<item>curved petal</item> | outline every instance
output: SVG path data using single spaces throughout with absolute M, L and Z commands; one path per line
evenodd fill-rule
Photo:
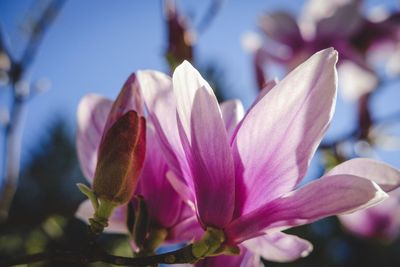
M 230 137 L 231 143 L 233 142 L 236 136 L 236 135 L 240 128 L 245 118 L 250 112 L 257 103 L 278 83 L 278 80 L 277 79 L 273 79 L 273 80 L 268 81 L 262 90 L 261 90 L 252 104 L 245 115 L 243 116 L 241 121 L 239 122 L 234 131 Z
M 228 238 L 234 242 L 239 243 L 245 240 L 262 234 L 262 231 L 269 231 L 279 229 L 285 229 L 300 225 L 309 223 L 330 216 L 338 214 L 348 213 L 374 205 L 387 198 L 387 194 L 375 183 L 364 178 L 350 175 L 338 175 L 334 176 L 326 176 L 310 183 L 309 184 L 267 204 L 262 206 L 256 210 L 234 221 L 226 228 L 225 232 Z
M 199 240 L 202 236 L 204 234 L 204 230 L 201 227 L 198 221 L 196 216 L 192 216 L 185 219 L 181 221 L 177 224 L 171 228 L 169 229 L 169 233 L 166 240 L 172 243 L 184 242 L 188 242 L 194 240 Z
M 257 96 L 255 100 L 249 109 L 249 110 L 253 108 L 270 90 L 277 85 L 279 81 L 277 80 L 279 79 L 275 78 L 266 83 L 266 84 L 262 89 Z
M 358 211 L 351 214 L 347 214 L 338 216 L 341 223 L 348 230 L 354 234 L 362 237 L 373 238 L 377 238 L 389 240 L 394 240 L 398 235 L 400 231 L 400 204 L 398 199 L 400 191 L 397 190 L 391 193 L 388 199 L 379 204 L 368 209 Z
M 176 175 L 181 179 L 185 178 L 187 183 L 193 188 L 190 171 L 182 145 L 180 140 L 179 135 L 176 117 L 176 102 L 172 88 L 172 82 L 170 77 L 160 72 L 147 70 L 137 72 L 137 78 L 142 89 L 142 93 L 147 111 L 157 133 L 157 138 L 163 151 L 169 166 Z
M 129 234 L 126 222 L 127 218 L 127 206 L 126 205 L 116 208 L 114 211 L 108 222 L 109 225 L 104 229 L 105 232 L 110 233 L 125 234 Z M 89 218 L 92 218 L 94 214 L 94 210 L 92 205 L 89 200 L 85 200 L 85 201 L 81 203 L 76 212 L 75 217 L 87 223 Z
M 308 168 L 310 161 L 328 126 L 333 114 L 336 97 L 336 72 L 335 65 L 337 61 L 337 52 L 332 49 L 327 49 L 317 53 L 293 71 L 266 94 L 246 115 L 233 143 L 233 151 L 238 184 L 236 188 L 236 204 L 235 217 L 247 213 L 291 190 L 304 176 Z
M 139 116 L 143 116 L 143 101 L 141 95 L 140 85 L 138 82 L 135 74 L 131 74 L 130 76 L 124 84 L 119 94 L 114 102 L 107 120 L 105 128 L 105 132 L 122 116 L 129 111 L 132 110 L 136 111 Z
M 167 162 L 166 162 L 162 153 L 160 153 L 158 143 L 156 139 L 154 129 L 148 125 L 146 133 L 146 156 L 144 166 L 140 178 L 140 193 L 145 199 L 151 221 L 162 227 L 168 228 L 176 224 L 183 202 L 182 200 L 166 178 L 166 174 L 168 170 Z
M 195 69 L 186 61 L 176 68 L 173 77 L 173 82 L 174 90 L 177 102 L 177 114 L 181 129 L 181 141 L 186 144 L 185 151 L 192 173 L 193 180 L 199 217 L 204 225 L 210 226 L 223 227 L 232 219 L 234 204 L 234 185 L 235 187 L 233 160 L 227 134 L 217 100 L 212 90 L 207 83 Z
M 399 187 L 400 185 L 400 170 L 382 162 L 376 160 L 365 158 L 356 158 L 347 161 L 338 165 L 328 172 L 327 175 L 338 175 L 347 174 L 362 177 L 373 181 L 379 185 L 385 192 L 389 192 Z
M 130 76 L 124 84 L 119 94 L 113 104 L 107 120 L 104 132 L 105 132 L 122 116 L 129 111 L 133 110 L 137 112 L 139 116 L 143 116 L 143 104 L 140 87 L 135 74 L 131 74 Z
M 209 94 L 208 100 L 210 104 L 214 106 L 217 101 L 215 96 L 211 88 L 207 82 L 202 77 L 198 71 L 189 63 L 189 62 L 185 61 L 175 69 L 173 76 L 173 88 L 176 99 L 177 106 L 176 106 L 178 115 L 185 133 L 185 134 L 191 144 L 191 134 L 192 112 L 193 105 L 197 94 L 200 88 L 204 88 L 204 90 Z M 208 94 L 204 94 L 205 96 Z
M 313 248 L 312 244 L 308 241 L 293 235 L 289 235 L 281 232 L 274 232 L 255 238 L 246 241 L 242 244 L 254 253 L 269 261 L 278 262 L 290 262 L 309 255 Z
M 91 182 L 93 179 L 97 161 L 97 156 L 99 147 L 108 115 L 111 109 L 112 101 L 96 94 L 88 94 L 80 101 L 77 112 L 77 141 L 76 139 L 78 157 L 81 168 L 85 177 Z
M 243 247 L 241 249 L 241 254 L 237 256 L 227 256 L 225 255 L 213 257 L 209 257 L 203 260 L 202 260 L 195 264 L 196 267 L 218 267 L 222 266 L 237 267 L 260 267 L 264 266 L 260 259 L 259 255 L 255 254 L 248 250 Z
M 231 139 L 239 122 L 243 119 L 244 115 L 244 108 L 242 104 L 239 100 L 229 100 L 224 102 L 220 105 L 222 116 L 224 123 L 228 136 L 229 139 Z
M 186 183 L 185 183 L 176 176 L 172 171 L 168 171 L 166 174 L 166 178 L 174 189 L 180 196 L 181 199 L 190 206 L 194 211 L 195 209 L 195 204 L 194 206 L 195 197 L 190 189 Z

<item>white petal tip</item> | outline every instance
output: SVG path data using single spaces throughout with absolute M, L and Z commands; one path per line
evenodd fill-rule
M 389 196 L 386 192 L 381 189 L 380 190 L 376 192 L 375 197 L 376 201 L 379 201 L 380 202 L 388 198 Z
M 336 63 L 338 59 L 338 51 L 333 48 L 334 47 L 331 47 L 327 48 L 323 50 L 322 50 L 315 54 L 319 54 L 323 55 L 322 54 L 328 58 L 326 59 L 334 60 L 335 62 Z
M 380 203 L 389 197 L 389 195 L 384 191 L 374 182 L 372 182 L 373 186 L 375 187 L 376 191 L 373 197 L 366 203 L 352 210 L 342 213 L 343 214 L 350 214 L 356 211 L 362 210 L 376 205 Z
M 303 258 L 307 257 L 312 251 L 312 248 L 308 249 L 310 250 L 306 250 L 302 252 L 301 252 L 300 256 Z
M 194 68 L 190 62 L 186 60 L 184 60 L 181 64 L 177 66 L 177 70 L 179 68 Z

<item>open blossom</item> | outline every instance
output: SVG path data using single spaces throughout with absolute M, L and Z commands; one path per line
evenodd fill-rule
M 195 234 L 197 225 L 192 209 L 185 204 L 169 183 L 165 177 L 168 172 L 168 167 L 163 155 L 159 151 L 154 134 L 154 130 L 151 123 L 147 122 L 146 139 L 147 144 L 144 162 L 138 185 L 134 187 L 135 191 L 135 195 L 141 195 L 146 203 L 148 214 L 148 229 L 149 233 L 153 230 L 166 230 L 166 234 L 165 239 L 170 242 L 179 242 L 191 240 Z M 89 94 L 82 99 L 78 109 L 78 124 L 77 147 L 80 163 L 85 176 L 91 183 L 94 175 L 94 168 L 97 164 L 97 156 L 102 135 L 107 125 L 107 117 L 111 117 L 112 107 L 122 113 L 130 107 L 134 106 L 143 113 L 143 106 L 140 94 L 140 88 L 135 76 L 136 75 L 132 75 L 125 84 L 119 96 L 115 102 L 101 96 L 93 94 Z M 127 205 L 116 209 L 109 221 L 109 226 L 106 231 L 121 233 L 128 233 L 133 229 L 127 229 L 127 214 L 128 210 Z M 88 200 L 82 203 L 77 213 L 77 217 L 86 220 L 93 214 L 93 209 Z M 132 198 L 133 204 L 137 204 L 136 198 Z M 141 229 L 145 232 L 147 229 Z
M 377 205 L 366 209 L 355 212 L 351 214 L 337 216 L 344 227 L 354 234 L 366 238 L 374 238 L 388 241 L 392 241 L 397 238 L 400 232 L 400 189 L 397 188 L 398 180 L 400 176 L 400 170 L 387 166 L 384 169 L 379 169 L 379 167 L 375 169 L 386 179 L 379 179 L 376 173 L 370 172 L 366 170 L 362 170 L 369 179 L 373 180 L 384 190 L 389 193 L 389 198 Z M 353 159 L 348 162 L 353 162 L 351 169 L 345 165 L 342 165 L 340 169 L 336 168 L 333 169 L 329 172 L 332 174 L 344 172 L 352 172 L 356 167 L 360 159 Z M 377 166 L 381 164 L 373 160 L 363 160 L 365 161 L 369 161 L 369 164 Z
M 223 107 L 219 107 L 215 96 L 209 85 L 187 61 L 175 69 L 172 80 L 157 72 L 138 72 L 138 79 L 144 88 L 143 95 L 149 114 L 149 118 L 154 124 L 165 155 L 175 175 L 169 178 L 185 199 L 194 203 L 199 221 L 204 229 L 209 228 L 218 229 L 224 233 L 224 244 L 231 246 L 262 235 L 314 221 L 328 216 L 350 212 L 378 203 L 387 197 L 386 193 L 374 182 L 356 173 L 343 173 L 339 175 L 327 175 L 303 187 L 295 189 L 306 173 L 310 161 L 328 126 L 333 114 L 336 96 L 336 71 L 337 53 L 331 48 L 315 54 L 257 100 L 245 115 L 230 112 L 236 116 L 227 116 Z M 365 169 L 373 168 L 368 164 L 364 164 Z M 162 98 L 159 94 L 160 90 L 165 92 Z

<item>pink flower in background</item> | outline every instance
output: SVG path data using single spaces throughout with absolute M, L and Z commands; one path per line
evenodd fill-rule
M 295 189 L 306 173 L 310 161 L 328 126 L 333 114 L 336 96 L 336 75 L 335 66 L 338 54 L 332 48 L 317 53 L 296 69 L 259 99 L 243 117 L 240 112 L 226 112 L 224 105 L 220 108 L 211 87 L 188 62 L 184 62 L 175 70 L 172 80 L 157 72 L 138 72 L 138 79 L 143 89 L 143 97 L 164 152 L 174 174 L 169 176 L 171 181 L 185 199 L 194 203 L 199 221 L 204 229 L 210 227 L 222 230 L 225 235 L 225 244 L 234 245 L 255 237 L 311 222 L 331 215 L 354 211 L 377 203 L 386 198 L 386 193 L 373 182 L 364 177 L 345 173 L 338 175 L 327 175 L 301 188 Z M 238 102 L 231 102 L 229 108 L 235 111 L 239 111 Z M 366 163 L 365 169 L 373 168 Z
M 367 209 L 355 212 L 351 214 L 343 215 L 339 216 L 340 221 L 345 228 L 356 235 L 367 238 L 375 238 L 388 241 L 392 241 L 397 238 L 400 231 L 400 192 L 397 186 L 399 184 L 400 170 L 387 166 L 381 168 L 382 164 L 370 159 L 353 159 L 344 164 L 340 165 L 329 172 L 330 174 L 351 173 L 360 175 L 362 173 L 365 177 L 374 181 L 384 190 L 389 193 L 389 198 L 377 205 Z M 367 170 L 363 167 L 365 163 L 375 167 L 373 171 Z
M 400 230 L 400 193 L 398 189 L 394 192 L 389 194 L 389 198 L 382 203 L 370 208 L 347 215 L 343 215 L 339 216 L 340 221 L 343 226 L 352 233 L 361 237 L 380 239 L 386 241 L 393 241 L 398 237 Z
M 196 220 L 192 209 L 185 204 L 169 183 L 165 177 L 168 171 L 167 164 L 159 150 L 152 126 L 148 121 L 146 135 L 146 154 L 143 168 L 135 194 L 143 196 L 146 203 L 149 215 L 149 224 L 151 229 L 157 229 L 161 228 L 169 231 L 165 241 L 172 242 L 190 241 L 196 234 L 196 228 L 200 229 Z M 78 113 L 78 122 L 77 149 L 80 163 L 84 174 L 88 181 L 92 182 L 94 171 L 96 164 L 99 145 L 103 131 L 106 126 L 106 120 L 109 115 L 113 101 L 98 95 L 91 94 L 84 97 L 79 104 Z M 125 84 L 119 96 L 114 104 L 119 111 L 122 112 L 130 107 L 136 107 L 143 115 L 143 105 L 141 97 L 140 88 L 135 75 L 132 75 Z M 129 233 L 132 229 L 127 229 L 127 205 L 116 210 L 110 219 L 109 226 L 105 231 L 121 233 Z M 89 201 L 85 201 L 79 208 L 76 216 L 86 221 L 93 214 L 93 209 Z M 132 201 L 136 202 L 134 197 Z
M 371 18 L 362 14 L 361 1 L 331 1 L 327 2 L 310 0 L 306 3 L 303 13 L 298 21 L 290 14 L 283 12 L 277 12 L 261 16 L 260 27 L 267 38 L 267 43 L 254 55 L 259 59 L 255 61 L 260 65 L 273 61 L 282 64 L 289 71 L 317 51 L 329 47 L 334 47 L 340 53 L 339 70 L 339 82 L 345 97 L 352 100 L 357 100 L 359 96 L 370 92 L 377 87 L 379 78 L 370 59 L 377 58 L 378 54 L 383 55 L 382 51 L 392 51 L 386 54 L 393 55 L 393 51 L 398 50 L 400 42 L 400 32 L 399 13 L 388 14 L 379 18 Z M 391 55 L 385 60 L 390 63 Z M 394 68 L 388 65 L 389 70 Z M 259 72 L 256 77 L 259 79 Z

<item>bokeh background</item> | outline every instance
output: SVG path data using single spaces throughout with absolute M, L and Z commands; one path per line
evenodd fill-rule
M 0 181 L 4 187 L 7 162 L 7 127 L 17 120 L 17 150 L 21 152 L 18 176 L 18 185 L 8 218 L 0 223 L 0 259 L 42 251 L 48 248 L 72 248 L 85 243 L 86 227 L 84 223 L 74 218 L 75 211 L 84 198 L 75 187 L 76 182 L 85 182 L 80 170 L 75 151 L 76 108 L 82 96 L 92 92 L 115 98 L 128 75 L 138 69 L 156 69 L 167 73 L 171 73 L 171 57 L 180 60 L 171 47 L 171 26 L 168 22 L 165 3 L 161 1 L 125 1 L 97 0 L 75 1 L 23 0 L 0 0 L 1 49 L 0 66 L 0 121 L 2 125 L 0 144 Z M 221 101 L 234 98 L 241 99 L 247 108 L 259 92 L 254 68 L 255 49 L 270 44 L 260 26 L 261 16 L 282 10 L 299 18 L 308 1 L 293 0 L 249 1 L 211 0 L 205 1 L 181 0 L 176 2 L 176 11 L 184 22 L 181 26 L 189 39 L 190 59 L 214 87 Z M 396 167 L 400 168 L 400 79 L 383 74 L 379 84 L 369 98 L 367 111 L 372 121 L 368 127 L 360 124 L 360 104 L 356 101 L 349 101 L 339 95 L 335 116 L 321 150 L 317 153 L 306 181 L 319 177 L 331 163 L 356 156 L 366 156 L 380 159 Z M 400 241 L 396 238 L 391 243 L 378 238 L 362 238 L 351 235 L 341 226 L 336 217 L 289 231 L 311 241 L 314 245 L 314 251 L 309 257 L 287 264 L 268 262 L 266 266 L 400 266 Z M 365 16 L 384 11 L 390 14 L 399 13 L 400 3 L 394 0 L 360 2 L 360 10 Z M 104 235 L 98 244 L 118 255 L 131 255 L 126 236 Z M 267 78 L 284 76 L 285 68 L 268 59 L 261 67 Z M 16 70 L 8 67 L 6 53 L 8 53 L 8 62 L 17 62 L 32 53 L 22 65 L 22 74 L 15 80 Z M 44 25 L 38 25 L 50 5 L 52 8 Z M 385 71 L 381 62 L 373 68 L 379 75 Z M 361 127 L 367 127 L 372 134 L 360 137 Z M 60 263 L 39 263 L 38 266 L 65 266 Z M 11 113 L 17 104 L 18 115 Z M 100 267 L 106 264 L 92 264 Z

